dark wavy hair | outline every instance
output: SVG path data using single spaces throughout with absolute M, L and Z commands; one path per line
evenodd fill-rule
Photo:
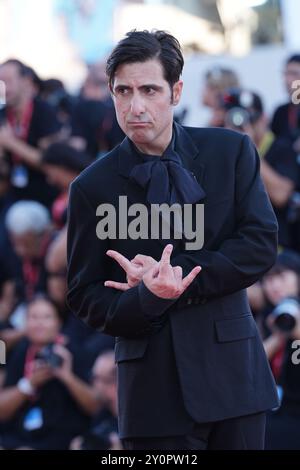
M 150 31 L 145 30 L 141 31 L 134 30 L 127 33 L 124 39 L 122 39 L 112 51 L 107 61 L 106 72 L 110 88 L 112 91 L 115 74 L 118 67 L 123 64 L 127 64 L 137 62 L 145 62 L 154 59 L 158 59 L 162 66 L 164 77 L 172 90 L 173 86 L 180 78 L 183 69 L 184 61 L 180 45 L 177 39 L 173 36 L 165 31 L 160 30 Z

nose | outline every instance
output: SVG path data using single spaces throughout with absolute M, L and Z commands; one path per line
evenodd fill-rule
M 132 97 L 130 105 L 131 114 L 135 116 L 139 116 L 145 112 L 145 104 L 143 99 L 140 95 L 136 94 L 135 93 Z
M 275 280 L 273 283 L 273 290 L 276 294 L 280 294 L 282 290 L 282 282 L 279 280 Z

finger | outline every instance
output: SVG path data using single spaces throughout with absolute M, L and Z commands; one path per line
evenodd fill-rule
M 115 260 L 127 273 L 130 268 L 131 264 L 129 260 L 124 256 L 118 252 L 113 250 L 109 250 L 105 253 L 109 256 Z
M 147 256 L 141 255 L 137 255 L 136 257 L 131 260 L 132 265 L 133 265 L 136 267 L 142 268 L 145 266 L 150 265 L 150 261 L 149 261 L 151 258 Z
M 136 270 L 136 268 L 143 269 L 146 263 L 135 259 L 132 259 L 131 262 L 131 266 L 135 268 Z
M 167 274 L 168 270 L 169 272 L 170 264 L 170 260 L 171 254 L 173 250 L 173 246 L 172 244 L 168 244 L 164 249 L 161 257 L 160 264 L 160 274 Z
M 129 286 L 127 283 L 122 283 L 114 281 L 105 281 L 104 284 L 105 287 L 109 287 L 117 289 L 123 291 L 125 291 L 131 288 Z
M 150 256 L 141 255 L 137 255 L 132 261 L 132 265 L 135 267 L 138 267 L 144 270 L 146 269 L 146 270 L 150 269 L 153 265 L 157 264 L 157 261 L 153 258 Z
M 153 279 L 158 277 L 159 271 L 159 265 L 158 263 L 144 273 L 143 278 L 143 280 L 150 281 Z
M 40 371 L 44 370 L 48 368 L 47 364 L 41 359 L 37 359 L 34 363 L 33 370 L 36 371 Z
M 132 261 L 138 262 L 142 262 L 146 256 L 147 255 L 138 254 L 130 261 L 134 262 Z
M 269 315 L 266 320 L 267 325 L 272 329 L 273 327 L 274 329 L 275 319 L 273 316 Z
M 192 283 L 195 278 L 200 272 L 202 268 L 200 266 L 196 266 L 182 281 L 182 284 L 183 290 L 186 290 L 188 286 Z
M 174 276 L 176 280 L 177 281 L 181 283 L 182 279 L 182 267 L 180 266 L 175 266 L 177 267 L 173 267 Z
M 150 258 L 152 257 L 145 255 L 139 254 L 135 256 L 132 261 L 135 262 L 142 263 L 142 264 L 147 261 L 154 258 Z
M 132 276 L 127 276 L 127 284 L 129 285 L 138 283 L 140 281 L 140 277 Z
M 131 262 L 131 264 L 135 266 L 136 267 L 143 267 L 143 263 L 134 259 L 132 259 Z
M 70 357 L 71 355 L 70 351 L 66 349 L 66 348 L 59 344 L 55 344 L 54 347 L 54 351 L 64 359 Z

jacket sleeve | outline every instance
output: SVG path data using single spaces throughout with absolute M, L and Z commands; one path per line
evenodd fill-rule
M 124 292 L 111 288 L 105 287 L 104 283 L 109 277 L 108 263 L 111 262 L 105 252 L 109 249 L 108 240 L 98 240 L 96 233 L 97 222 L 96 211 L 77 179 L 72 183 L 70 191 L 70 199 L 68 213 L 68 239 L 67 244 L 68 266 L 68 285 L 67 302 L 71 310 L 88 325 L 104 333 L 114 336 L 122 336 L 131 338 L 147 336 L 159 328 L 162 314 L 173 304 L 174 300 L 168 300 L 159 298 L 150 292 L 142 283 L 138 286 Z
M 235 229 L 231 236 L 223 241 L 215 251 L 204 249 L 197 251 L 188 251 L 173 258 L 172 265 L 181 265 L 185 276 L 195 265 L 200 265 L 202 270 L 184 294 L 185 296 L 202 298 L 203 303 L 210 298 L 215 298 L 230 294 L 247 287 L 251 285 L 270 269 L 276 260 L 277 250 L 277 241 L 278 225 L 271 205 L 260 176 L 260 161 L 256 150 L 248 136 L 244 136 L 242 140 L 241 149 L 236 161 L 235 188 Z

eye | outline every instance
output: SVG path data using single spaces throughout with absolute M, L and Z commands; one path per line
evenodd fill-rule
M 144 90 L 147 95 L 151 95 L 155 94 L 155 91 L 157 91 L 153 88 L 149 86 L 150 87 L 145 87 Z
M 129 91 L 128 88 L 124 87 L 119 87 L 115 90 L 115 94 L 120 95 L 124 95 L 128 94 Z

